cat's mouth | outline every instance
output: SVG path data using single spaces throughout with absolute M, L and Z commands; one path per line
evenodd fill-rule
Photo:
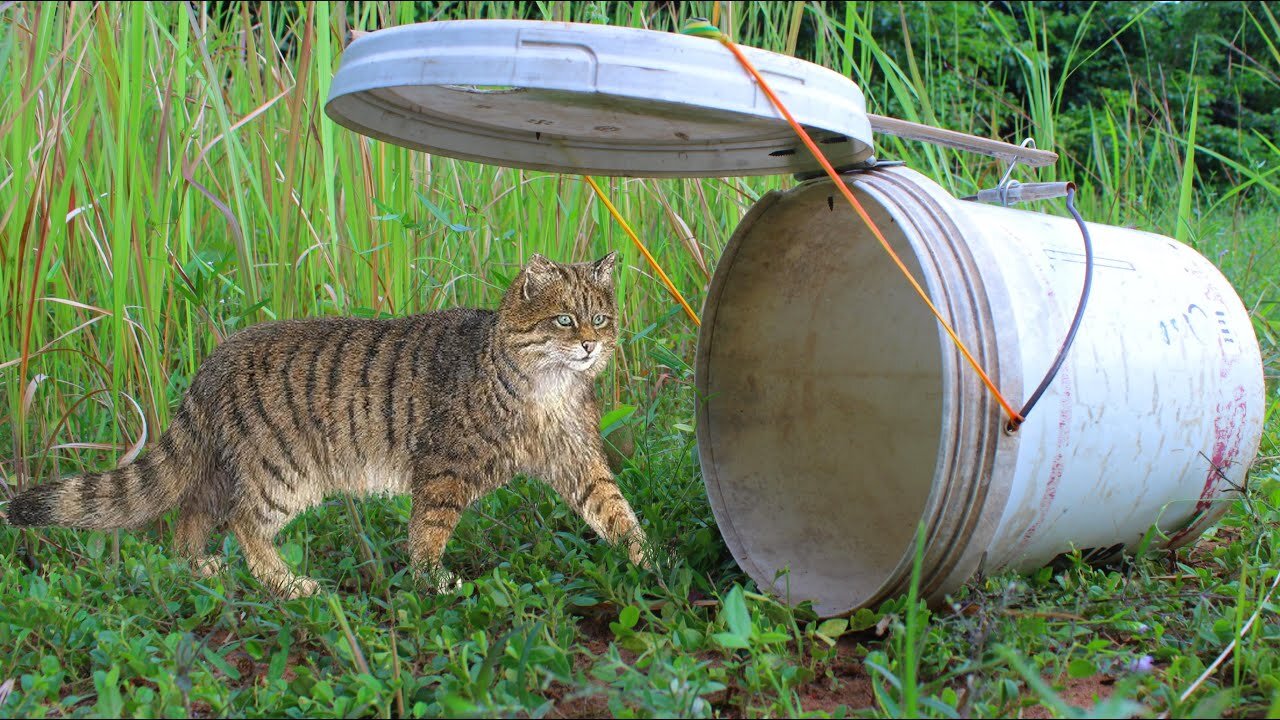
M 575 357 L 570 357 L 567 362 L 570 367 L 575 370 L 585 370 L 594 365 L 600 353 L 599 349 L 595 349 L 581 356 Z

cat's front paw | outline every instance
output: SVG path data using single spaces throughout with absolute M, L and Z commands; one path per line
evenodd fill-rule
M 222 558 L 215 556 L 209 555 L 193 559 L 191 563 L 192 568 L 196 576 L 202 578 L 210 578 L 221 573 L 225 568 L 225 564 Z
M 429 592 L 433 594 L 446 594 L 454 592 L 461 588 L 462 581 L 450 571 L 442 567 L 438 567 L 423 569 L 418 572 L 419 583 Z
M 654 565 L 651 554 L 641 541 L 632 541 L 629 546 L 629 558 L 632 563 L 641 568 L 650 572 L 654 571 Z
M 314 596 L 320 593 L 322 588 L 315 580 L 306 577 L 290 575 L 282 578 L 277 582 L 276 589 L 282 599 L 290 600 Z

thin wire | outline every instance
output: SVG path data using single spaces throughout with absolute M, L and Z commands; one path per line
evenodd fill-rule
M 644 256 L 648 263 L 658 275 L 668 291 L 680 304 L 688 316 L 696 326 L 700 327 L 700 321 L 695 312 L 684 298 L 647 248 L 616 208 L 610 201 L 598 184 L 589 176 L 583 174 L 583 177 L 593 189 L 599 198 L 616 221 Z
M 1090 293 L 1094 262 L 1091 239 L 1087 226 L 1074 204 L 1075 188 L 1074 184 L 1068 184 L 1066 199 L 1066 207 L 1079 226 L 1082 235 L 1085 254 L 1085 274 L 1080 298 L 1073 318 L 1065 338 L 1052 365 L 1037 388 L 1026 402 L 1019 414 L 1022 418 L 1016 422 L 1011 419 L 1007 429 L 1015 431 L 1039 400 L 1059 371 L 1063 364 L 1080 326 Z
M 700 19 L 691 19 L 681 31 L 686 34 L 716 39 L 732 52 L 743 67 L 755 80 L 774 106 L 783 116 L 822 167 L 838 189 L 864 222 L 942 326 L 960 352 L 979 376 L 1009 417 L 1011 427 L 1016 428 L 1024 420 L 1023 416 L 1015 411 L 933 303 L 924 289 L 892 248 L 883 234 L 808 134 L 785 107 L 753 65 L 733 42 L 717 28 Z

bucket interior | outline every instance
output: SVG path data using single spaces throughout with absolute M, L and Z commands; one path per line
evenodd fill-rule
M 699 442 L 704 477 L 722 534 L 740 565 L 760 584 L 792 602 L 810 599 L 824 616 L 846 612 L 873 598 L 893 577 L 911 551 L 915 529 L 928 504 L 939 465 L 946 390 L 939 326 L 869 230 L 828 182 L 799 187 L 743 221 L 724 254 L 708 299 L 698 356 Z M 902 225 L 885 206 L 861 191 L 859 199 L 914 275 L 933 293 Z

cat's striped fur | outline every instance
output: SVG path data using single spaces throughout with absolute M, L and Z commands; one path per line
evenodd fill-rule
M 521 473 L 545 479 L 604 539 L 627 544 L 632 561 L 641 562 L 643 535 L 606 462 L 592 380 L 609 362 L 617 337 L 613 274 L 615 253 L 592 263 L 557 264 L 535 254 L 513 282 L 497 310 L 456 309 L 386 320 L 335 318 L 263 323 L 232 335 L 203 363 L 172 422 L 154 449 L 126 468 L 44 483 L 17 496 L 8 509 L 8 523 L 21 526 L 59 525 L 97 529 L 137 527 L 179 507 L 176 543 L 201 572 L 215 572 L 221 561 L 207 553 L 211 532 L 225 528 L 236 535 L 253 575 L 288 596 L 315 593 L 316 582 L 293 575 L 274 546 L 273 537 L 295 516 L 331 494 L 409 493 L 413 499 L 408 535 L 411 561 L 438 579 L 444 546 L 467 505 Z

